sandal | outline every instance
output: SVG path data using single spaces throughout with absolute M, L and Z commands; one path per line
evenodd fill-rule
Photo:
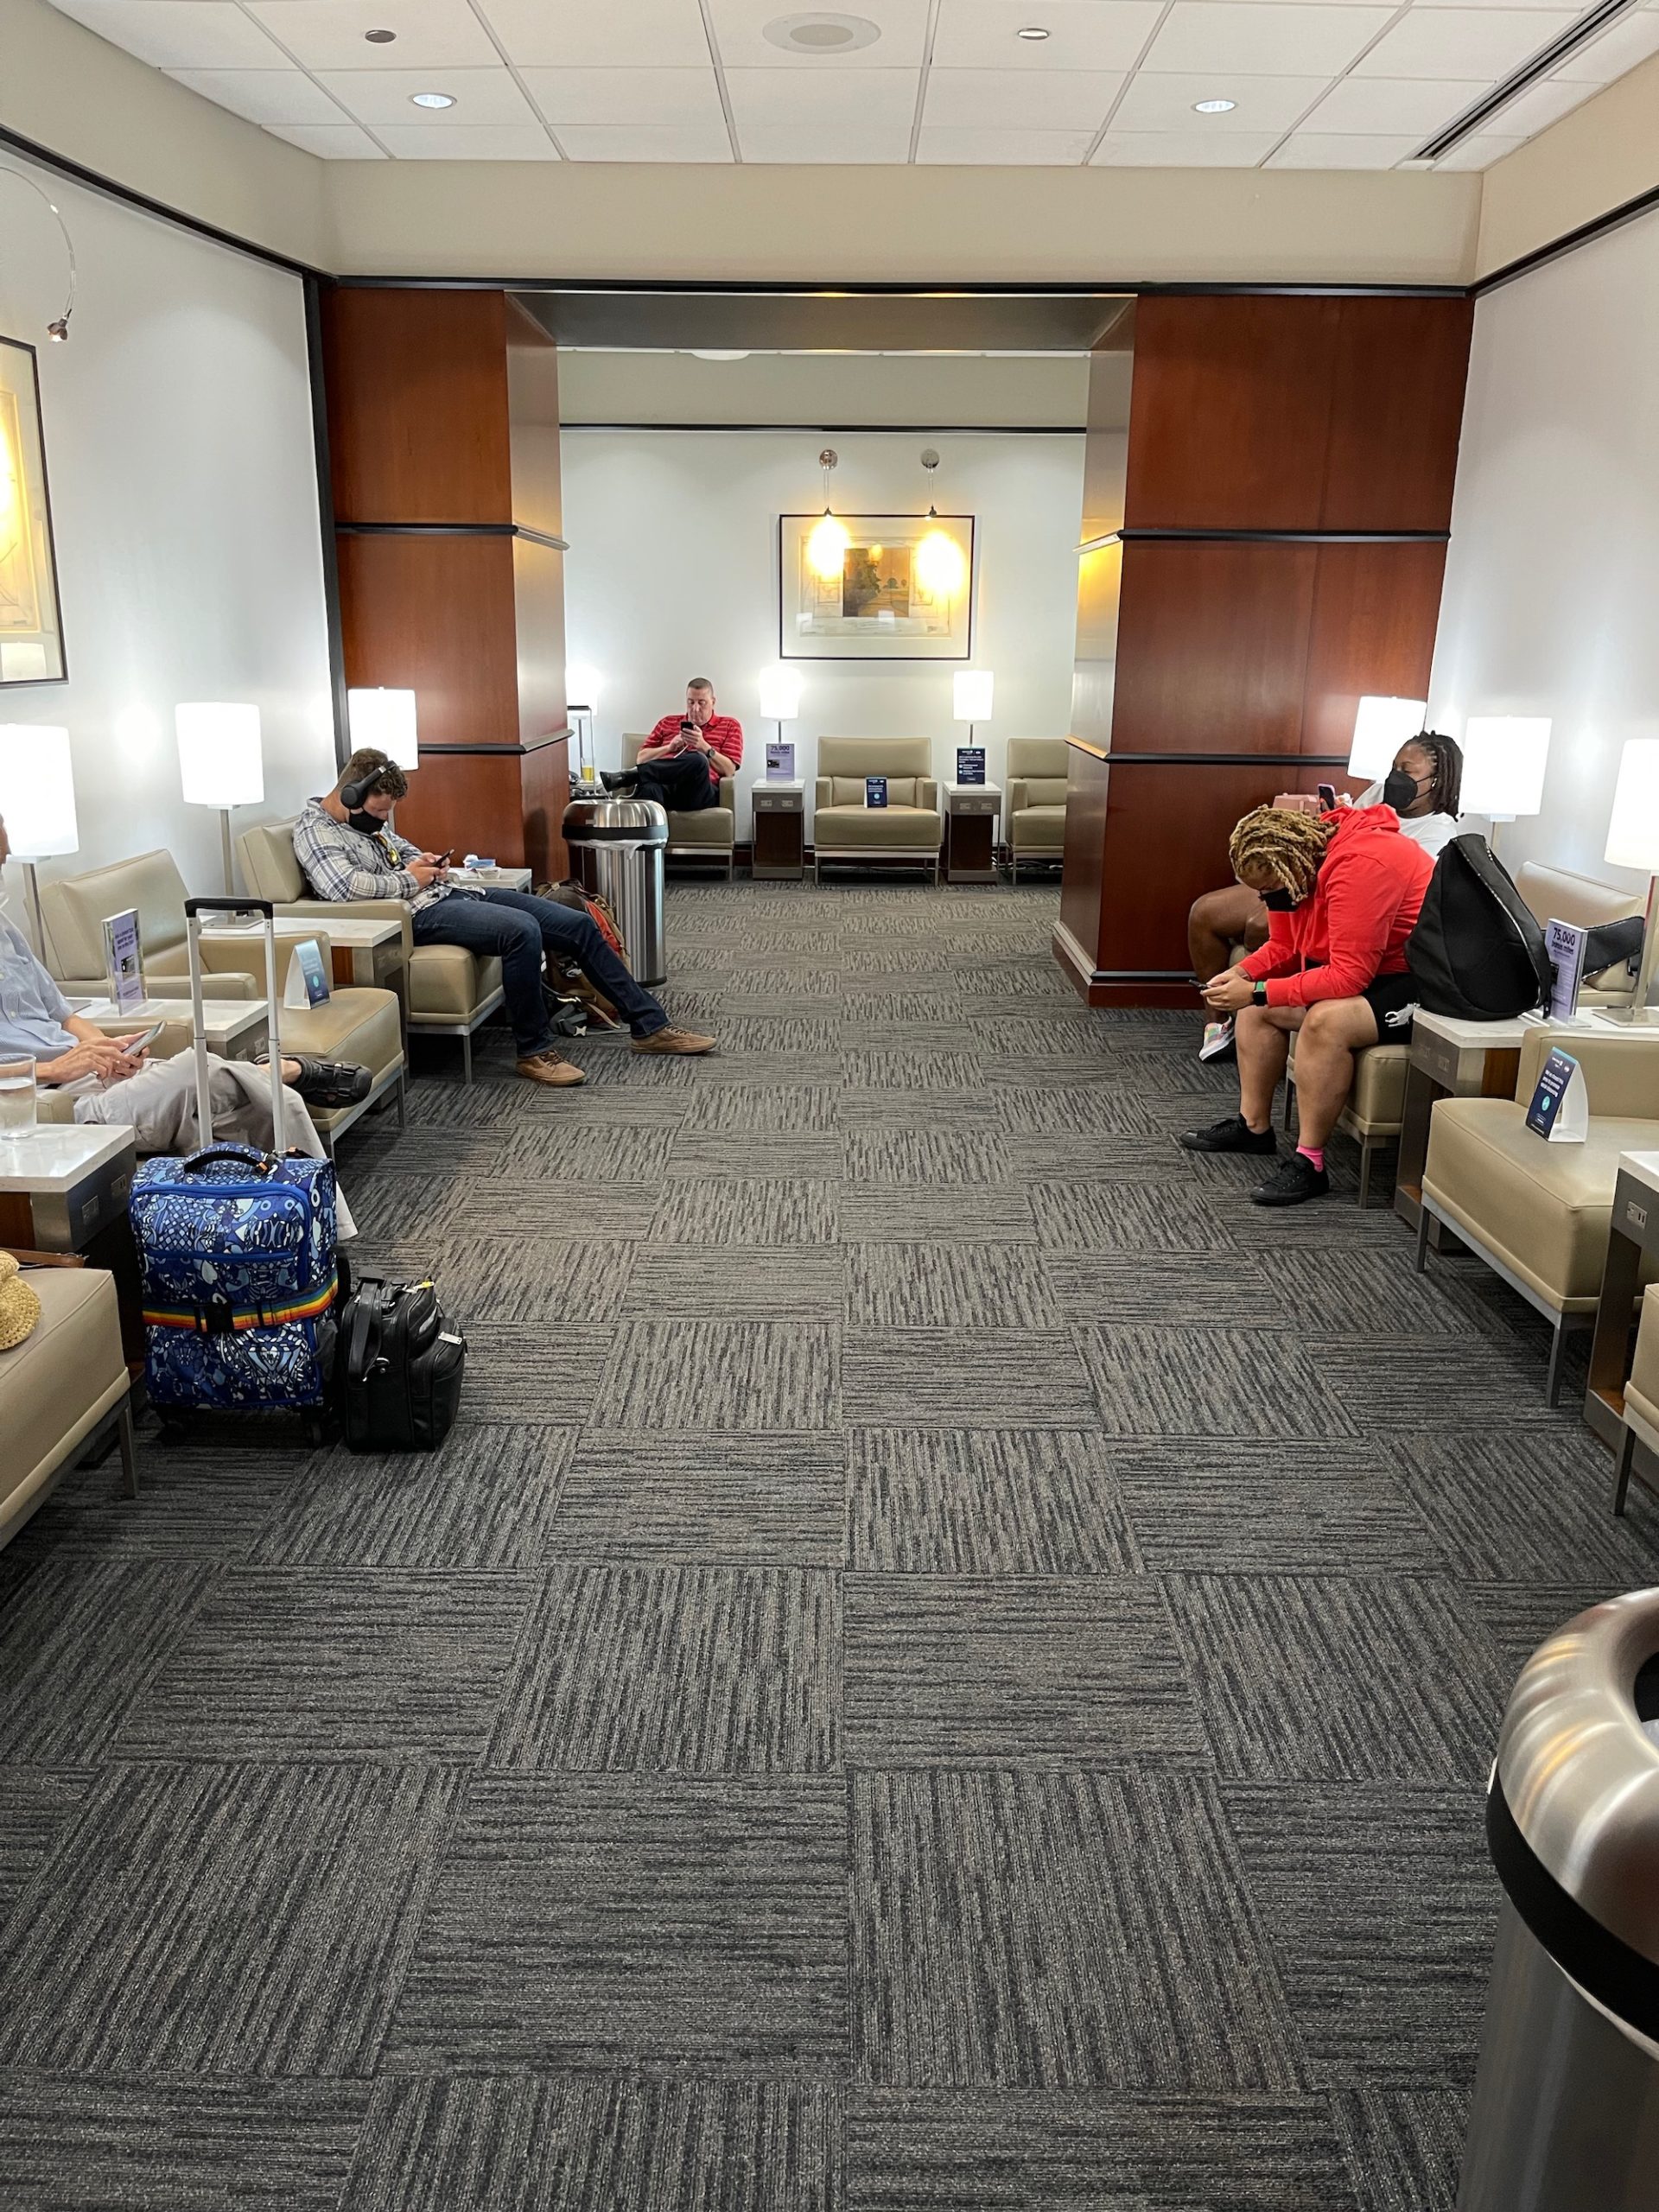
M 366 1097 L 372 1084 L 370 1071 L 361 1065 L 327 1062 L 292 1052 L 283 1052 L 281 1058 L 297 1061 L 300 1073 L 289 1086 L 308 1103 L 327 1109 L 342 1108 L 358 1103 Z M 258 1055 L 256 1065 L 269 1065 L 270 1053 Z

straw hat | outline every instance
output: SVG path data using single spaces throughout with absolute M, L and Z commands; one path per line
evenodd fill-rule
M 18 1261 L 10 1253 L 0 1252 L 0 1353 L 14 1348 L 28 1338 L 40 1319 L 41 1308 L 35 1292 L 21 1280 Z

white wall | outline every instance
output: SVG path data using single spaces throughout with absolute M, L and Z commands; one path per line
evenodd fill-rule
M 748 836 L 747 785 L 764 772 L 764 744 L 778 733 L 758 719 L 757 680 L 778 658 L 778 515 L 810 510 L 823 498 L 813 439 L 798 434 L 566 430 L 563 444 L 569 659 L 601 673 L 597 728 L 601 766 L 618 764 L 622 731 L 642 731 L 682 704 L 686 678 L 702 672 L 715 679 L 721 707 L 743 721 L 747 741 L 738 836 Z M 1083 464 L 1082 436 L 937 435 L 939 511 L 976 515 L 978 594 L 972 663 L 796 663 L 804 684 L 800 720 L 783 734 L 797 744 L 797 772 L 813 777 L 818 735 L 929 735 L 938 776 L 954 772 L 953 747 L 968 734 L 951 720 L 952 672 L 963 664 L 995 671 L 995 718 L 979 728 L 991 779 L 1000 782 L 1008 736 L 1063 736 L 1069 728 Z M 925 509 L 918 435 L 837 436 L 833 503 L 844 512 L 917 512 Z
M 1503 829 L 1500 849 L 1506 859 L 1538 858 L 1636 889 L 1640 880 L 1607 867 L 1602 856 L 1615 776 L 1625 738 L 1659 735 L 1659 218 L 1649 216 L 1484 297 L 1478 307 L 1446 585 L 1432 687 L 1431 722 L 1458 733 L 1468 714 L 1549 715 L 1554 722 L 1543 813 Z
M 47 343 L 43 327 L 63 303 L 63 254 L 54 226 L 33 194 L 0 175 L 0 333 L 36 344 L 69 681 L 0 689 L 0 723 L 67 724 L 72 733 L 81 853 L 42 871 L 71 873 L 162 844 L 172 849 L 192 889 L 219 889 L 219 817 L 181 802 L 172 709 L 181 700 L 248 700 L 263 710 L 267 812 L 288 810 L 332 773 L 333 747 L 320 533 L 302 294 L 299 280 L 33 170 L 58 202 L 73 233 L 79 265 L 79 299 L 67 346 Z

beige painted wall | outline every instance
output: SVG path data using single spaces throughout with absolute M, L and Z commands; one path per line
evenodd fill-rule
M 619 423 L 644 425 L 676 423 L 860 426 L 899 425 L 1082 428 L 1088 398 L 1090 363 L 1088 355 L 1006 358 L 935 356 L 755 354 L 741 362 L 709 363 L 684 353 L 566 351 L 560 353 L 560 411 L 566 424 Z M 1103 357 L 1122 364 L 1120 421 L 1127 422 L 1129 356 Z
M 1478 274 L 1484 276 L 1659 185 L 1659 56 L 1639 67 L 1486 172 L 1478 246 Z

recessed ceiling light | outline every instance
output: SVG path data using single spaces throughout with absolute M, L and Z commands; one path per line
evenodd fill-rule
M 1193 104 L 1195 111 L 1205 115 L 1217 114 L 1232 111 L 1237 105 L 1234 100 L 1227 99 L 1204 99 Z
M 394 41 L 397 36 L 396 32 L 389 29 L 371 29 L 364 34 L 366 41 L 379 44 L 390 43 Z
M 725 363 L 742 360 L 750 357 L 747 349 L 692 348 L 694 358 L 710 362 Z
M 870 46 L 880 39 L 880 26 L 859 16 L 814 11 L 780 17 L 764 26 L 763 35 L 771 43 L 787 51 L 826 57 Z
M 456 105 L 455 97 L 442 92 L 429 92 L 416 93 L 410 96 L 411 103 L 422 108 L 432 110 L 445 110 Z
M 1051 34 L 1047 29 L 1036 26 L 1030 26 L 1019 29 L 1015 35 L 1019 39 L 1033 41 L 1046 41 Z

